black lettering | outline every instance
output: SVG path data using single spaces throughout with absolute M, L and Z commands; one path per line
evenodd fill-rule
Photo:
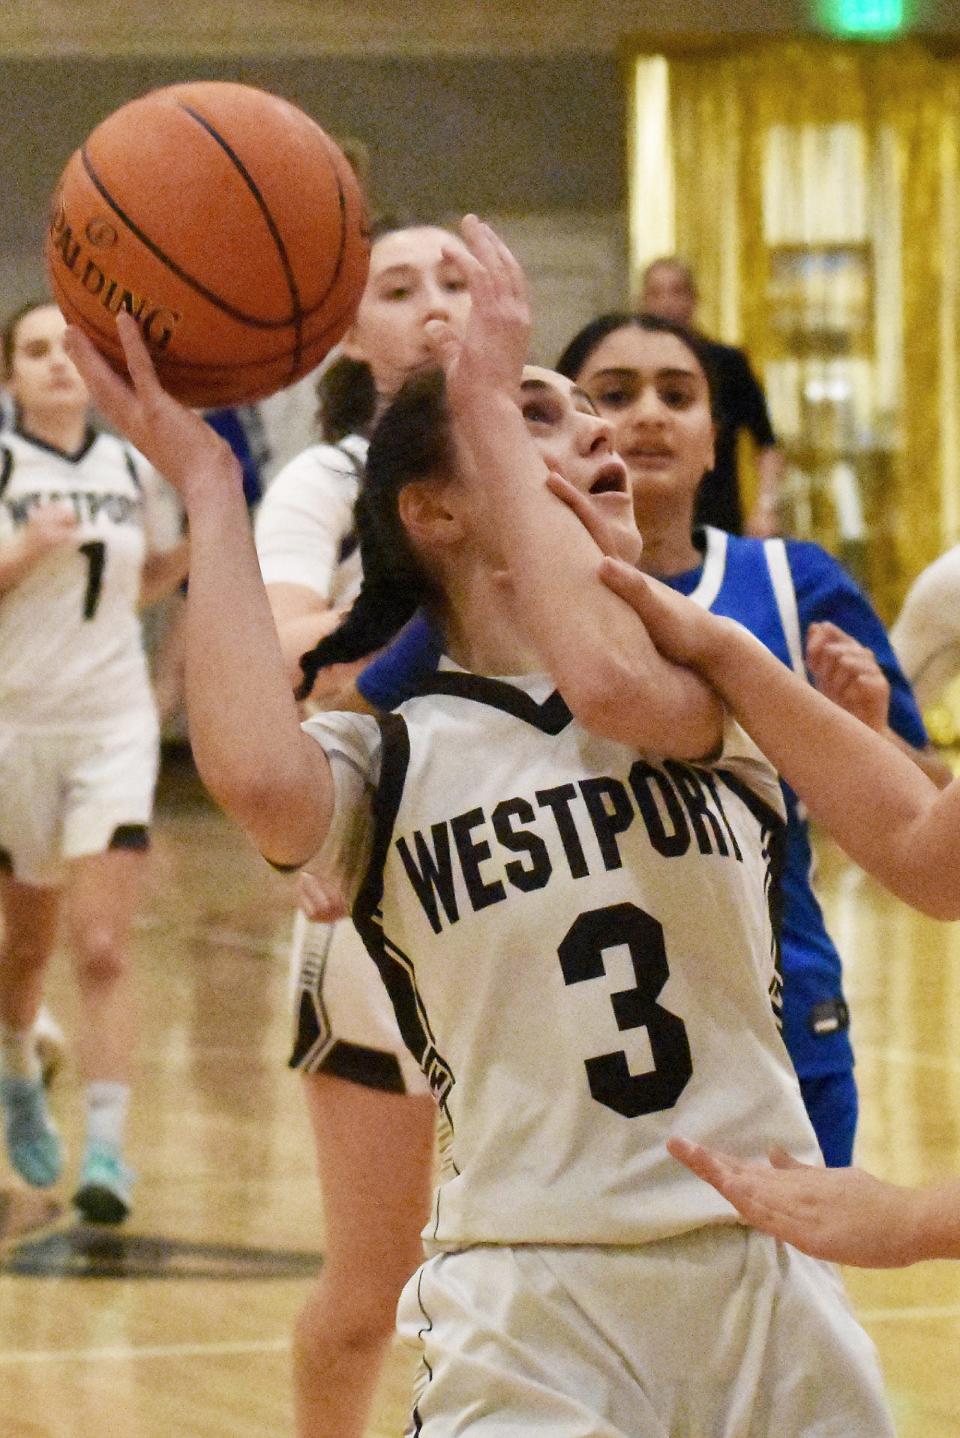
M 729 851 L 719 820 L 707 804 L 707 795 L 698 771 L 678 763 L 667 761 L 664 766 L 676 785 L 696 836 L 699 850 L 703 854 L 718 852 L 721 856 L 728 857 Z
M 544 887 L 550 878 L 552 867 L 546 845 L 540 837 L 528 830 L 513 830 L 511 820 L 515 817 L 525 824 L 532 824 L 535 818 L 533 807 L 524 799 L 515 798 L 500 802 L 493 811 L 492 821 L 495 834 L 500 844 L 511 852 L 528 854 L 531 861 L 529 868 L 514 860 L 505 863 L 505 873 L 512 886 L 521 891 L 528 892 Z
M 476 808 L 453 818 L 450 822 L 467 889 L 474 911 L 478 911 L 506 898 L 506 891 L 502 882 L 485 883 L 480 872 L 480 864 L 491 857 L 490 843 L 483 839 L 476 841 L 471 837 L 471 831 L 486 821 L 482 808 Z
M 585 877 L 589 872 L 574 820 L 570 812 L 570 803 L 576 796 L 576 789 L 571 783 L 550 789 L 537 792 L 535 796 L 541 808 L 549 808 L 552 812 L 561 839 L 571 875 L 575 879 Z
M 729 837 L 736 860 L 742 863 L 742 853 L 734 830 L 729 820 L 722 802 L 720 791 L 714 776 L 709 770 L 698 771 L 702 782 L 706 784 L 710 792 L 717 810 L 720 814 Z
M 684 813 L 672 785 L 666 775 L 644 761 L 638 759 L 630 770 L 630 783 L 651 842 L 656 850 L 668 858 L 686 853 L 690 843 L 690 832 Z M 668 832 L 653 790 L 658 791 L 673 830 Z
M 143 317 L 142 324 L 143 333 L 146 341 L 155 351 L 166 349 L 177 325 L 183 316 L 179 313 L 167 308 L 156 307 Z
M 9 514 L 15 526 L 25 525 L 28 521 L 30 512 L 35 502 L 34 497 L 27 496 L 25 497 L 12 498 L 7 502 Z
M 56 239 L 55 247 L 60 253 L 68 269 L 74 270 L 81 251 L 80 243 L 73 240 L 72 232 L 69 225 L 64 224 Z
M 93 296 L 99 295 L 107 278 L 104 273 L 92 260 L 87 260 L 81 279 L 81 286 Z
M 622 861 L 616 836 L 629 828 L 634 818 L 634 810 L 625 787 L 620 781 L 609 777 L 600 777 L 581 781 L 580 787 L 596 836 L 605 867 L 608 871 L 622 867 Z
M 413 834 L 418 860 L 413 859 L 405 839 L 399 839 L 396 846 L 414 890 L 435 933 L 442 933 L 442 924 L 436 900 L 439 896 L 449 924 L 459 920 L 455 891 L 448 829 L 446 823 L 436 823 L 430 827 L 435 852 L 430 850 L 420 830 Z

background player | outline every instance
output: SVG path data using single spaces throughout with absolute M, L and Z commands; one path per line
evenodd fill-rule
M 356 716 L 308 722 L 327 754 L 300 731 L 240 509 L 234 463 L 192 417 L 160 392 L 134 327 L 118 321 L 135 386 L 127 387 L 77 334 L 72 349 L 111 416 L 174 474 L 186 498 L 195 548 L 187 635 L 193 743 L 208 784 L 275 862 L 296 863 L 326 838 L 355 889 L 366 849 L 372 861 L 355 911 L 452 1130 L 431 1238 L 439 1251 L 404 1292 L 405 1328 L 428 1346 L 429 1385 L 418 1395 L 415 1424 L 425 1434 L 526 1431 L 664 1434 L 681 1419 L 700 1430 L 732 1435 L 747 1404 L 756 1434 L 890 1434 L 871 1351 L 828 1271 L 723 1224 L 706 1187 L 672 1182 L 661 1144 L 666 1111 L 697 1115 L 701 1134 L 744 1120 L 754 1140 L 779 1116 L 810 1156 L 816 1145 L 771 1015 L 772 932 L 766 894 L 779 788 L 686 672 L 662 664 L 639 627 L 593 583 L 597 548 L 570 514 L 545 494 L 546 455 L 635 543 L 625 470 L 587 399 L 548 371 L 527 371 L 516 402 L 527 328 L 521 277 L 512 259 L 476 221 L 468 224 L 474 304 L 463 350 L 444 325 L 433 326 L 448 366 L 447 392 L 434 376 L 410 383 L 379 422 L 368 459 L 369 537 L 377 536 L 384 582 L 410 580 L 441 609 L 454 664 L 384 732 Z M 455 818 L 456 900 L 439 870 L 428 885 L 419 824 L 440 844 L 441 814 L 469 803 L 494 806 L 493 830 L 469 807 Z M 587 1011 L 608 950 L 626 939 L 634 954 L 631 986 Z M 633 1074 L 623 1053 L 585 1054 L 626 1027 L 647 1030 L 653 1059 Z M 653 765 L 638 755 L 667 751 L 684 758 L 717 752 L 721 768 Z M 781 1385 L 800 1336 L 818 1383 Z M 544 679 L 485 681 L 483 672 L 521 672 L 544 661 L 565 699 Z M 580 853 L 583 813 L 570 822 L 579 782 L 595 836 Z M 736 1099 L 714 1106 L 723 1075 L 739 1085 Z M 531 1016 L 549 1015 L 550 1043 L 538 1044 Z M 442 906 L 453 934 L 431 920 L 430 891 Z M 371 833 L 378 752 L 380 830 Z M 489 865 L 493 833 L 510 861 Z M 658 789 L 672 822 L 646 797 L 648 784 Z M 744 1061 L 730 1066 L 729 1021 Z M 558 924 L 568 932 L 556 954 L 549 933 Z
M 0 1082 L 7 1146 L 13 1166 L 32 1186 L 55 1184 L 64 1165 L 61 1141 L 48 1112 L 33 1032 L 62 909 L 81 1003 L 76 1049 L 86 1097 L 86 1145 L 73 1203 L 89 1221 L 118 1222 L 129 1212 L 132 1176 L 122 1157 L 134 1038 L 127 955 L 130 927 L 142 880 L 158 758 L 157 722 L 142 648 L 137 608 L 173 588 L 186 570 L 186 544 L 153 552 L 161 502 L 158 477 L 125 443 L 90 428 L 87 389 L 64 349 L 65 322 L 54 305 L 39 302 L 13 315 L 3 335 L 8 386 L 17 408 L 15 429 L 2 435 L 0 517 L 0 861 L 4 932 L 0 966 Z
M 715 381 L 715 400 L 718 423 L 713 467 L 705 474 L 696 498 L 696 522 L 741 534 L 744 526 L 738 469 L 738 439 L 745 430 L 756 445 L 756 464 L 759 482 L 755 505 L 747 521 L 747 532 L 764 538 L 778 532 L 778 501 L 784 476 L 784 458 L 773 430 L 764 393 L 743 350 L 700 335 Z M 685 261 L 675 256 L 654 259 L 644 270 L 638 309 L 688 330 L 694 329 L 699 296 L 694 274 Z
M 318 1159 L 325 1219 L 325 1259 L 315 1288 L 298 1321 L 294 1354 L 297 1425 L 302 1438 L 359 1438 L 383 1356 L 394 1331 L 397 1298 L 422 1256 L 420 1233 L 428 1212 L 436 1112 L 424 1078 L 403 1043 L 385 990 L 349 919 L 334 926 L 309 921 L 302 909 L 295 920 L 293 960 L 297 978 L 295 1043 L 291 1064 L 301 1072 Z M 373 243 L 368 283 L 340 358 L 319 380 L 323 440 L 287 464 L 267 491 L 257 517 L 255 533 L 260 567 L 291 678 L 300 682 L 300 655 L 336 624 L 357 595 L 362 574 L 354 510 L 373 417 L 412 373 L 434 358 L 425 327 L 436 320 L 462 329 L 470 306 L 460 241 L 439 227 L 418 226 L 385 232 Z M 301 880 L 301 899 L 308 914 L 326 913 L 328 893 L 315 876 Z

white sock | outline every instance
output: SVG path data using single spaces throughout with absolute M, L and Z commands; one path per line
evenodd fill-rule
M 8 1076 L 35 1081 L 41 1078 L 41 1066 L 36 1052 L 33 1028 L 13 1029 L 0 1022 L 0 1054 L 3 1072 Z
M 124 1083 L 112 1081 L 93 1081 L 88 1084 L 86 1090 L 87 1116 L 87 1144 L 102 1144 L 118 1151 L 122 1149 L 126 1119 L 130 1100 L 130 1086 Z

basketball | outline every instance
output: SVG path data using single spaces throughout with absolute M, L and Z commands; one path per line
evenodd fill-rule
M 53 196 L 44 256 L 55 299 L 68 322 L 79 325 L 117 371 L 125 370 L 114 318 L 123 309 L 136 318 L 166 390 L 191 406 L 209 408 L 256 401 L 290 384 L 316 366 L 348 328 L 363 290 L 368 270 L 369 242 L 364 201 L 355 173 L 337 145 L 302 109 L 276 96 L 236 82 L 192 82 L 156 90 L 123 105 L 97 126 L 68 162 Z

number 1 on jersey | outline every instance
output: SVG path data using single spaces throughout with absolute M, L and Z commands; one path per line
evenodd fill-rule
M 79 552 L 87 557 L 89 567 L 83 606 L 83 620 L 91 620 L 95 615 L 99 602 L 105 565 L 106 546 L 103 541 L 89 541 L 79 546 Z
M 557 950 L 565 982 L 570 985 L 605 976 L 603 953 L 607 949 L 625 945 L 629 951 L 636 982 L 635 987 L 612 993 L 610 999 L 620 1031 L 646 1027 L 654 1062 L 653 1071 L 637 1075 L 630 1072 L 624 1051 L 606 1054 L 584 1060 L 593 1099 L 630 1119 L 672 1108 L 692 1075 L 692 1059 L 685 1026 L 680 1018 L 656 1002 L 669 976 L 662 924 L 631 902 L 585 912 L 576 919 Z

